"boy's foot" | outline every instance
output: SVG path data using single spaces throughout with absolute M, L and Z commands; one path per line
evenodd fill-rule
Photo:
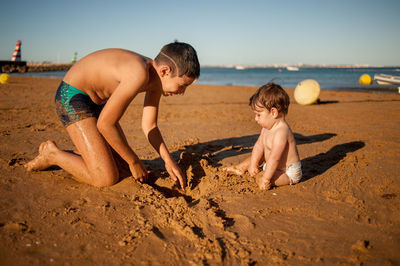
M 245 171 L 241 169 L 236 167 L 237 166 L 231 166 L 229 167 L 224 167 L 223 170 L 228 172 L 229 173 L 237 175 L 243 175 Z
M 42 143 L 41 143 L 39 147 L 39 155 L 35 158 L 29 162 L 24 165 L 27 171 L 37 171 L 46 169 L 53 165 L 54 164 L 50 163 L 50 158 L 59 150 L 55 143 L 51 141 L 47 141 Z

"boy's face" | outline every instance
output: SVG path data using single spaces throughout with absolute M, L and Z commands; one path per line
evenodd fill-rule
M 261 107 L 257 105 L 256 105 L 254 110 L 253 111 L 255 114 L 255 121 L 262 127 L 268 130 L 270 130 L 273 126 L 275 122 L 274 110 L 275 111 L 277 111 L 272 109 L 269 112 L 265 107 Z
M 183 95 L 185 92 L 186 88 L 194 82 L 195 78 L 190 78 L 185 75 L 181 77 L 177 76 L 173 77 L 170 75 L 166 75 L 161 78 L 161 79 L 163 94 L 164 96 L 179 95 Z

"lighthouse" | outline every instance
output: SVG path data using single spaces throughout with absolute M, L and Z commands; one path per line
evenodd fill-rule
M 21 60 L 21 44 L 22 44 L 20 40 L 18 40 L 16 45 L 12 56 L 11 61 L 16 62 L 20 62 Z

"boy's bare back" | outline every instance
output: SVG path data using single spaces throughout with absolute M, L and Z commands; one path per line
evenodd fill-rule
M 106 49 L 94 52 L 83 58 L 75 64 L 71 68 L 66 75 L 63 80 L 67 83 L 88 94 L 95 104 L 104 104 L 120 83 L 124 82 L 133 87 L 137 86 L 137 92 L 141 92 L 146 89 L 143 85 L 147 83 L 149 75 L 149 70 L 152 60 L 148 58 L 128 50 L 113 48 L 115 49 Z

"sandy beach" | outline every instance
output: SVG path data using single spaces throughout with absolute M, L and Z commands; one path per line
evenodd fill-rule
M 276 264 L 293 265 L 328 264 L 363 265 L 400 265 L 400 94 L 333 91 L 322 90 L 319 104 L 304 107 L 293 102 L 293 89 L 286 89 L 292 99 L 287 120 L 295 135 L 303 167 L 304 178 L 299 184 L 260 191 L 252 177 L 231 175 L 222 171 L 222 167 L 236 163 L 248 157 L 260 131 L 247 101 L 257 87 L 191 85 L 184 96 L 163 97 L 160 104 L 159 127 L 171 152 L 189 179 L 186 191 L 179 191 L 165 170 L 163 163 L 147 141 L 140 128 L 140 121 L 144 95 L 138 95 L 120 122 L 131 145 L 152 173 L 150 183 L 142 184 L 128 177 L 111 187 L 99 189 L 74 181 L 68 173 L 55 167 L 41 172 L 26 172 L 22 165 L 36 156 L 39 144 L 47 139 L 54 140 L 61 149 L 74 150 L 73 145 L 55 113 L 54 95 L 60 79 L 12 77 L 10 84 L 0 84 L 0 239 L 0 265 L 161 265 L 272 265 Z

